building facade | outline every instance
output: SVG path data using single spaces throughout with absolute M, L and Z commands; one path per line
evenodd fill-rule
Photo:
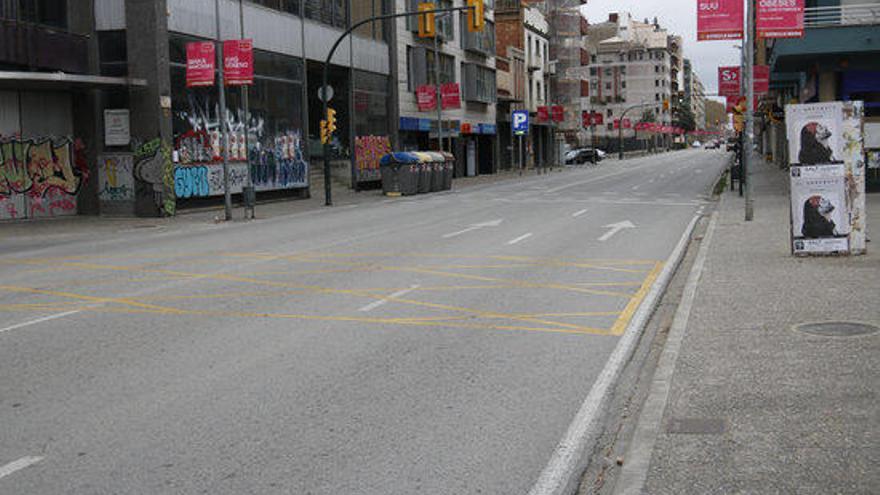
M 419 38 L 417 32 L 417 19 L 413 17 L 396 19 L 395 25 L 396 77 L 398 108 L 399 148 L 405 150 L 441 149 L 452 152 L 457 158 L 455 176 L 470 176 L 495 172 L 499 169 L 496 112 L 496 64 L 494 3 L 485 3 L 485 30 L 476 34 L 468 31 L 465 11 L 458 11 L 438 18 L 438 48 L 439 60 L 435 60 L 434 38 Z M 420 108 L 417 97 L 420 88 L 433 88 L 437 85 L 457 84 L 460 92 L 460 105 L 441 110 L 443 143 L 438 143 L 438 119 L 436 107 Z M 412 0 L 395 0 L 397 12 L 416 11 L 419 2 Z M 445 0 L 438 3 L 438 7 L 463 7 L 466 3 L 462 0 Z
M 684 59 L 683 70 L 684 89 L 682 93 L 682 103 L 687 105 L 694 117 L 695 129 L 704 131 L 707 127 L 706 104 L 705 89 L 697 73 L 693 71 L 692 62 L 688 59 Z
M 306 196 L 310 182 L 310 162 L 320 158 L 319 125 L 321 104 L 318 95 L 324 61 L 332 44 L 353 21 L 392 11 L 392 3 L 372 0 L 302 0 L 219 0 L 220 40 L 253 39 L 253 85 L 226 87 L 226 113 L 221 116 L 217 86 L 186 87 L 187 43 L 218 39 L 215 0 L 0 0 L 2 39 L 28 39 L 15 33 L 38 32 L 46 41 L 25 42 L 0 52 L 0 111 L 0 140 L 3 144 L 3 177 L 22 174 L 17 153 L 45 154 L 66 180 L 35 188 L 20 185 L 40 177 L 4 181 L 0 194 L 2 218 L 26 218 L 74 213 L 92 213 L 152 216 L 174 214 L 177 209 L 223 195 L 221 118 L 229 124 L 228 152 L 230 191 L 238 194 L 249 180 L 257 190 Z M 332 145 L 334 163 L 353 181 L 378 179 L 375 150 L 389 148 L 395 136 L 391 54 L 392 23 L 376 23 L 359 28 L 335 53 L 329 71 L 339 126 Z M 31 123 L 31 116 L 43 114 L 40 124 Z
M 654 122 L 669 126 L 673 120 L 670 110 L 664 106 L 664 101 L 670 101 L 679 83 L 674 55 L 680 57 L 680 38 L 670 36 L 659 25 L 634 21 L 629 14 L 610 14 L 607 21 L 589 26 L 583 43 L 589 55 L 589 96 L 582 99 L 581 106 L 590 113 L 601 113 L 604 118 L 603 124 L 594 126 L 591 132 L 598 145 L 615 149 L 621 126 L 624 139 L 644 139 L 648 137 L 638 135 L 634 128 L 637 122 Z

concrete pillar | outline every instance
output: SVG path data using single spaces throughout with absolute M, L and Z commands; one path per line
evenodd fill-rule
M 172 145 L 172 135 L 170 97 L 169 55 L 166 0 L 125 0 L 125 9 L 127 33 L 128 72 L 130 77 L 146 79 L 147 88 L 132 88 L 129 95 L 131 118 L 131 131 L 133 142 L 142 144 L 154 142 L 158 138 L 163 149 L 169 153 Z M 157 216 L 174 213 L 173 178 L 169 189 L 168 184 L 154 174 L 149 174 L 156 182 L 147 182 L 139 179 L 136 165 L 135 196 L 135 213 L 139 216 Z M 161 108 L 160 103 L 167 103 L 167 108 Z M 136 161 L 139 152 L 135 149 Z
M 837 94 L 837 72 L 821 72 L 819 75 L 819 101 L 822 102 L 835 101 L 838 99 Z
M 102 113 L 99 106 L 99 89 L 87 88 L 73 92 L 72 105 L 74 137 L 81 140 L 85 147 L 85 153 L 89 171 L 89 179 L 83 183 L 77 196 L 77 210 L 79 214 L 99 214 L 98 200 L 99 178 L 97 166 L 97 156 L 103 145 L 103 137 L 101 123 Z M 68 19 L 70 32 L 87 36 L 88 62 L 88 73 L 99 74 L 99 65 L 97 39 L 94 28 L 94 2 L 84 2 L 76 8 L 68 8 L 69 15 Z

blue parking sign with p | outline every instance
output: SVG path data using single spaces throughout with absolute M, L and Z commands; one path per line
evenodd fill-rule
M 529 114 L 527 110 L 516 110 L 512 112 L 512 129 L 514 134 L 520 135 L 527 134 L 529 125 Z

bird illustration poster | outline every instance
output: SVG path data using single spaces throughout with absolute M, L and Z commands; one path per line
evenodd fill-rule
M 844 253 L 848 252 L 848 236 L 850 232 L 850 224 L 846 201 L 846 170 L 844 164 L 823 164 L 819 165 L 798 165 L 790 167 L 791 191 L 792 249 L 795 254 Z
M 843 142 L 842 129 L 843 110 L 842 102 L 826 102 L 822 103 L 786 105 L 786 118 L 787 134 L 789 145 L 789 160 L 792 165 L 815 165 L 841 162 Z

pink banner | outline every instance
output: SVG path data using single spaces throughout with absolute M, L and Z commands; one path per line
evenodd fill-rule
M 434 85 L 421 85 L 416 88 L 416 94 L 417 104 L 420 111 L 428 111 L 436 108 L 436 90 Z
M 734 66 L 727 67 L 718 67 L 718 92 L 720 96 L 727 96 L 727 97 L 739 95 L 741 91 L 740 86 L 740 67 Z
M 697 0 L 697 40 L 702 41 L 742 39 L 743 33 L 744 6 L 742 0 Z
M 555 105 L 551 107 L 552 117 L 554 121 L 559 122 L 564 121 L 565 117 L 564 111 L 564 107 L 560 105 Z
M 769 38 L 799 38 L 804 36 L 804 0 L 758 0 L 756 11 L 756 28 L 758 37 Z
M 251 39 L 243 39 L 239 40 L 224 40 L 223 42 L 224 81 L 226 85 L 249 85 L 253 84 L 253 44 Z
M 461 102 L 460 87 L 458 83 L 445 83 L 440 86 L 441 94 L 441 101 L 442 109 L 453 108 L 461 108 Z
M 549 108 L 546 106 L 537 106 L 537 120 L 540 122 L 545 122 L 549 120 Z
M 755 65 L 753 70 L 754 82 L 753 86 L 755 95 L 763 95 L 769 93 L 769 87 L 770 69 L 768 65 Z
M 211 86 L 214 84 L 215 57 L 216 55 L 214 42 L 191 42 L 186 44 L 186 53 L 187 57 L 186 68 L 186 87 Z

